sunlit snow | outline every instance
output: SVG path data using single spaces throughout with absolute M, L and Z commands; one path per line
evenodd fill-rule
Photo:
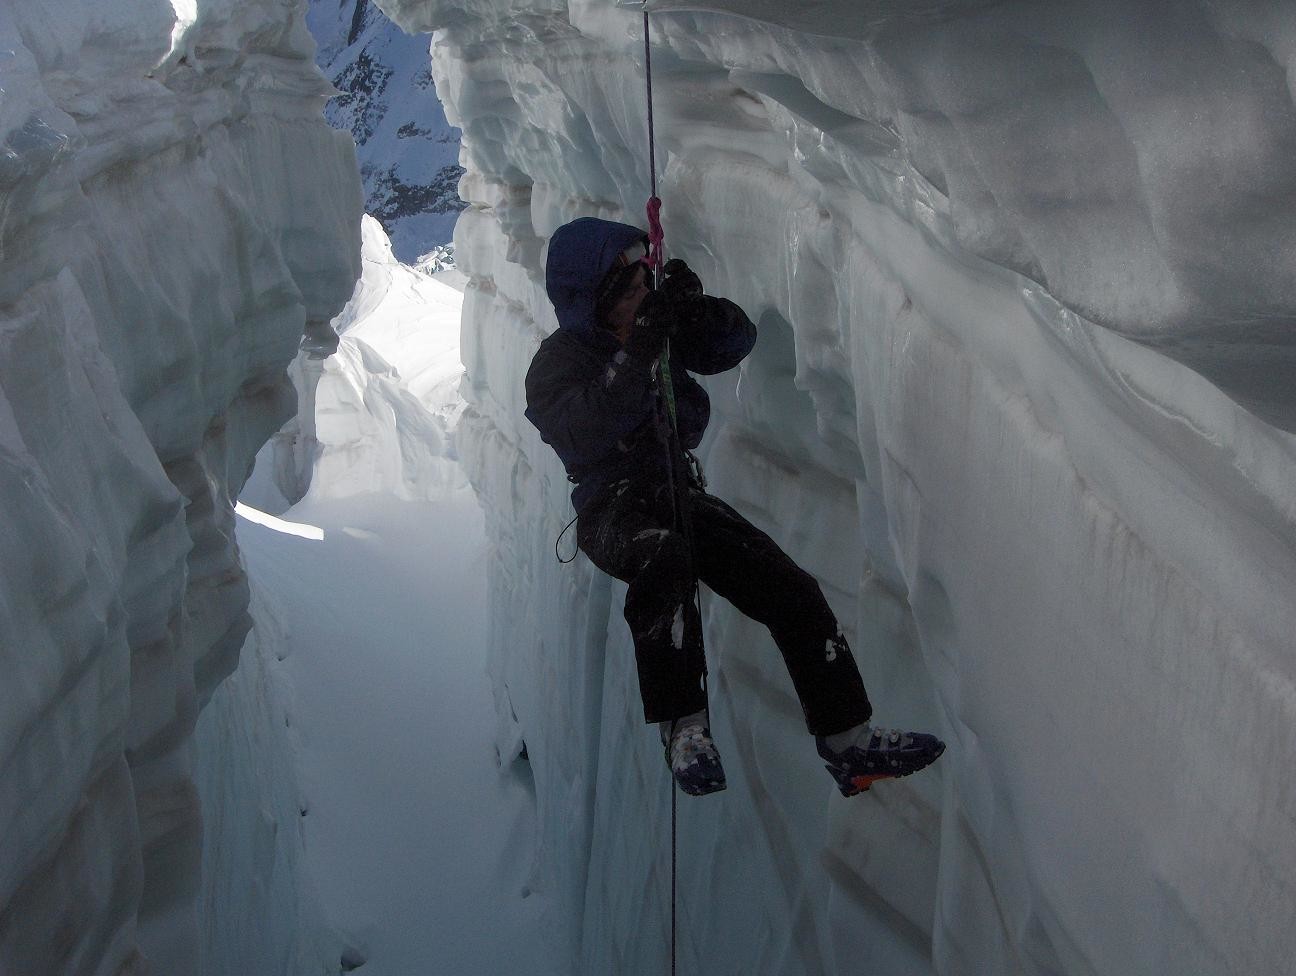
M 240 502 L 235 504 L 235 512 L 250 522 L 263 526 L 277 532 L 305 539 L 324 540 L 324 533 L 322 529 L 316 526 L 286 520 L 267 514 Z

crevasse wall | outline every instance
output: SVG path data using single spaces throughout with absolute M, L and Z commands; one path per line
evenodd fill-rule
M 193 731 L 199 710 L 235 666 L 249 625 L 248 586 L 234 546 L 232 504 L 259 447 L 295 409 L 284 371 L 306 326 L 326 321 L 344 305 L 359 270 L 360 193 L 350 139 L 327 128 L 320 113 L 329 88 L 314 67 L 301 4 L 225 0 L 38 3 L 0 4 L 0 495 L 6 503 L 0 538 L 0 969 L 5 974 L 197 973 L 204 922 L 199 909 L 202 818 L 193 774 Z
M 883 723 L 935 727 L 950 747 L 933 771 L 844 801 L 818 767 L 777 654 L 765 634 L 715 599 L 706 612 L 716 731 L 731 783 L 722 795 L 681 805 L 681 969 L 708 973 L 1279 973 L 1291 964 L 1296 903 L 1296 660 L 1296 479 L 1293 258 L 1296 10 L 1277 1 L 1055 3 L 661 0 L 652 4 L 659 169 L 668 247 L 760 323 L 760 342 L 740 371 L 708 381 L 716 412 L 703 452 L 715 490 L 773 533 L 820 579 L 848 630 Z M 539 340 L 556 326 L 542 288 L 545 241 L 559 224 L 582 213 L 638 221 L 648 192 L 639 13 L 608 2 L 379 0 L 406 30 L 433 30 L 433 77 L 464 142 L 457 258 L 470 279 L 462 339 L 470 404 L 459 439 L 493 536 L 491 653 L 504 742 L 530 756 L 543 827 L 541 877 L 562 908 L 556 925 L 586 974 L 666 972 L 668 786 L 653 735 L 641 726 L 621 595 L 583 560 L 559 568 L 552 542 L 570 515 L 561 468 L 523 419 L 523 374 Z

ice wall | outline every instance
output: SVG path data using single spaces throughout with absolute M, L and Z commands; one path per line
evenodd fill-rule
M 314 67 L 301 4 L 236 0 L 34 1 L 0 5 L 0 488 L 6 511 L 0 531 L 0 972 L 7 974 L 197 973 L 204 926 L 198 914 L 202 823 L 192 771 L 192 734 L 198 711 L 235 664 L 248 627 L 248 588 L 233 539 L 231 506 L 259 446 L 295 409 L 284 369 L 308 324 L 327 321 L 345 302 L 359 270 L 360 192 L 350 140 L 324 124 L 320 111 L 330 89 Z M 252 878 L 247 908 L 260 911 Z
M 291 639 L 278 598 L 254 574 L 250 575 L 252 627 L 240 653 L 238 668 L 218 686 L 197 719 L 193 777 L 202 801 L 203 840 L 200 901 L 201 947 L 199 972 L 207 976 L 262 974 L 269 976 L 333 976 L 346 950 L 345 938 L 327 921 L 318 884 L 309 868 L 303 819 L 311 800 L 300 773 L 299 711 L 286 665 Z
M 935 771 L 845 802 L 818 768 L 776 653 L 764 633 L 715 600 L 707 602 L 716 730 L 730 776 L 726 794 L 682 805 L 681 954 L 683 972 L 1144 974 L 1281 972 L 1291 964 L 1296 893 L 1296 651 L 1296 369 L 1293 365 L 1296 9 L 1273 2 L 732 2 L 659 0 L 653 7 L 658 154 L 668 247 L 761 324 L 761 341 L 741 371 L 709 382 L 716 410 L 704 453 L 714 489 L 772 532 L 819 578 L 850 633 L 882 722 L 934 726 L 951 744 Z M 667 779 L 651 733 L 641 727 L 619 587 L 581 561 L 558 567 L 552 542 L 570 515 L 561 468 L 522 417 L 522 375 L 539 340 L 556 326 L 541 286 L 546 237 L 580 213 L 638 221 L 648 192 L 639 14 L 608 2 L 379 0 L 407 30 L 434 30 L 433 76 L 464 142 L 457 258 L 469 277 L 463 346 L 471 405 L 460 440 L 494 538 L 492 660 L 506 743 L 526 748 L 535 772 L 549 883 L 570 910 L 561 927 L 586 973 L 666 971 Z

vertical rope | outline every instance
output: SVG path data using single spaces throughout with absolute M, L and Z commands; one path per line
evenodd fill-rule
M 698 626 L 701 626 L 700 590 L 694 561 L 692 525 L 688 509 L 688 468 L 677 475 L 676 465 L 683 457 L 683 450 L 679 435 L 670 364 L 670 342 L 668 337 L 658 363 L 669 433 L 668 452 L 668 480 L 677 526 L 685 538 L 689 573 L 698 610 Z M 655 285 L 660 285 L 664 260 L 664 232 L 659 218 L 662 202 L 658 196 L 655 150 L 655 138 L 649 14 L 645 4 L 643 15 L 648 138 L 651 195 L 646 207 L 649 226 L 649 252 L 647 257 Z M 678 894 L 678 791 L 672 777 L 670 781 L 671 803 L 671 976 L 677 974 L 678 936 L 677 914 Z M 707 678 L 705 662 L 703 668 L 703 686 L 705 695 Z
M 663 246 L 664 234 L 660 221 L 661 201 L 658 196 L 655 155 L 655 139 L 651 55 L 648 12 L 645 5 L 643 14 L 648 138 L 650 183 L 651 190 L 647 208 L 649 227 L 649 248 L 648 261 L 654 277 L 654 284 L 660 285 L 663 262 Z
M 672 834 L 671 855 L 671 887 L 672 891 L 671 908 L 671 976 L 676 976 L 677 950 L 676 898 L 677 882 L 677 797 L 678 792 L 672 780 L 670 784 L 671 796 L 671 830 Z
M 664 233 L 660 221 L 661 202 L 658 196 L 655 153 L 655 139 L 649 15 L 645 4 L 643 21 L 648 139 L 651 194 L 647 206 L 649 229 L 649 247 L 648 260 L 655 285 L 660 285 L 663 256 Z M 671 929 L 670 970 L 671 976 L 677 976 L 677 859 L 678 844 L 677 791 L 672 777 L 668 782 L 671 795 L 671 889 L 670 924 Z M 677 439 L 675 408 L 669 364 L 669 338 L 666 344 L 660 363 L 662 384 L 665 391 L 669 424 L 672 431 L 672 449 Z M 675 483 L 675 463 L 672 455 L 668 468 L 673 505 L 677 494 Z
M 647 90 L 647 112 L 650 164 L 651 196 L 655 199 L 658 195 L 655 167 L 655 150 L 651 55 L 649 33 L 649 15 L 645 5 L 643 13 L 644 33 L 646 92 Z

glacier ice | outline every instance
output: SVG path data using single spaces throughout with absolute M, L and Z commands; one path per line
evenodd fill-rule
M 232 0 L 31 3 L 0 5 L 0 494 L 7 506 L 0 534 L 0 837 L 0 969 L 6 973 L 196 973 L 204 936 L 200 904 L 201 811 L 194 779 L 192 734 L 199 709 L 234 666 L 248 626 L 248 588 L 233 538 L 232 504 L 259 446 L 293 411 L 293 395 L 284 371 L 307 324 L 330 319 L 344 303 L 359 272 L 360 189 L 349 139 L 329 129 L 320 116 L 329 88 L 311 62 L 313 46 L 296 5 Z
M 843 801 L 818 767 L 776 654 L 764 633 L 715 599 L 706 602 L 717 739 L 728 760 L 729 791 L 681 809 L 681 961 L 685 971 L 796 973 L 1250 973 L 1283 971 L 1296 947 L 1289 922 L 1296 908 L 1296 665 L 1296 439 L 1293 146 L 1296 13 L 1288 3 L 1236 0 L 1205 4 L 965 2 L 788 4 L 655 0 L 652 14 L 659 170 L 668 248 L 759 322 L 762 340 L 738 374 L 708 379 L 716 416 L 702 451 L 714 487 L 819 577 L 859 656 L 881 722 L 938 727 L 951 746 L 932 773 Z M 547 882 L 566 900 L 554 923 L 584 973 L 664 971 L 669 912 L 664 886 L 669 784 L 653 737 L 639 725 L 629 642 L 617 609 L 624 592 L 580 560 L 563 569 L 551 562 L 570 487 L 552 455 L 522 420 L 522 376 L 538 341 L 556 326 L 542 288 L 545 240 L 577 214 L 637 221 L 648 193 L 639 12 L 600 0 L 379 0 L 406 30 L 433 30 L 432 69 L 451 122 L 464 130 L 456 259 L 469 278 L 464 317 L 465 410 L 457 439 L 493 537 L 491 657 L 503 742 L 525 740 L 534 770 Z

